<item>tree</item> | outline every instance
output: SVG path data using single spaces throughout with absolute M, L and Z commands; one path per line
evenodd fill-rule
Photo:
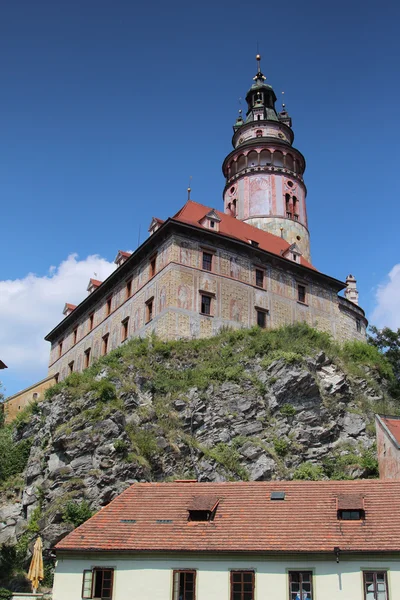
M 4 404 L 5 398 L 4 394 L 2 390 L 4 389 L 3 386 L 2 382 L 0 380 L 0 428 L 3 427 L 4 423 L 5 416 L 4 413 Z
M 368 342 L 382 352 L 392 367 L 394 376 L 396 380 L 396 384 L 392 388 L 392 393 L 398 397 L 400 397 L 400 327 L 396 331 L 386 327 L 379 329 L 374 326 L 370 326 L 370 335 L 368 335 Z

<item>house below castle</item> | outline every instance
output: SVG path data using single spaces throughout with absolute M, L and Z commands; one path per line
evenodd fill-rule
M 66 303 L 64 310 L 65 318 L 45 337 L 51 344 L 49 374 L 61 380 L 74 371 L 81 371 L 98 358 L 134 336 L 146 336 L 153 332 L 163 339 L 194 338 L 215 335 L 223 327 L 250 327 L 256 325 L 269 328 L 304 321 L 311 326 L 330 333 L 337 340 L 365 340 L 367 323 L 364 312 L 359 306 L 355 278 L 350 274 L 345 283 L 318 271 L 311 263 L 304 177 L 305 158 L 293 145 L 294 137 L 290 118 L 285 107 L 278 113 L 275 108 L 276 95 L 260 70 L 260 59 L 257 55 L 258 70 L 246 98 L 248 109 L 244 118 L 240 112 L 233 129 L 232 150 L 222 165 L 226 182 L 223 194 L 223 212 L 189 200 L 173 217 L 163 221 L 153 217 L 149 238 L 133 253 L 119 252 L 116 258 L 118 268 L 103 282 L 91 278 L 88 288 L 89 296 L 77 306 Z M 344 289 L 344 297 L 338 295 Z

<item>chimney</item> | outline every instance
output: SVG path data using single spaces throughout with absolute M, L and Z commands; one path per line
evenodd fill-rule
M 346 289 L 344 293 L 346 299 L 352 302 L 357 305 L 358 305 L 358 291 L 356 285 L 356 280 L 354 276 L 350 274 L 349 274 L 346 279 Z

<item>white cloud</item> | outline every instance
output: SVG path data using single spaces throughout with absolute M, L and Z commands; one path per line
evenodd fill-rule
M 0 357 L 9 367 L 7 374 L 13 372 L 13 379 L 32 377 L 32 383 L 46 376 L 50 345 L 43 338 L 63 317 L 62 312 L 65 302 L 77 304 L 87 296 L 86 288 L 91 276 L 103 281 L 117 266 L 97 255 L 88 256 L 85 260 L 79 260 L 77 254 L 72 254 L 57 267 L 51 265 L 47 275 L 41 277 L 31 273 L 22 279 L 0 281 Z
M 386 281 L 378 286 L 376 293 L 376 306 L 371 314 L 370 323 L 380 328 L 387 326 L 393 329 L 400 327 L 400 264 L 396 264 L 389 273 Z

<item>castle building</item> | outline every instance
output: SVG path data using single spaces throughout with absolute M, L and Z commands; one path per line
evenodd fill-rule
M 340 341 L 355 339 L 365 340 L 367 323 L 364 312 L 359 306 L 355 278 L 350 274 L 345 283 L 318 271 L 311 262 L 304 179 L 305 159 L 293 145 L 294 135 L 285 106 L 279 114 L 275 109 L 276 95 L 260 70 L 260 59 L 257 55 L 258 69 L 246 98 L 248 109 L 244 119 L 240 113 L 233 128 L 232 151 L 223 162 L 225 181 L 223 211 L 190 200 L 172 217 L 164 221 L 153 217 L 149 230 L 150 236 L 132 253 L 119 251 L 115 260 L 118 268 L 103 282 L 91 279 L 88 286 L 88 296 L 77 306 L 67 303 L 64 308 L 64 319 L 45 337 L 51 344 L 49 375 L 61 380 L 74 371 L 80 371 L 133 336 L 145 336 L 153 332 L 163 339 L 192 338 L 212 336 L 224 326 L 235 328 L 257 326 L 270 328 L 302 321 L 331 334 Z M 344 289 L 345 297 L 338 295 Z

